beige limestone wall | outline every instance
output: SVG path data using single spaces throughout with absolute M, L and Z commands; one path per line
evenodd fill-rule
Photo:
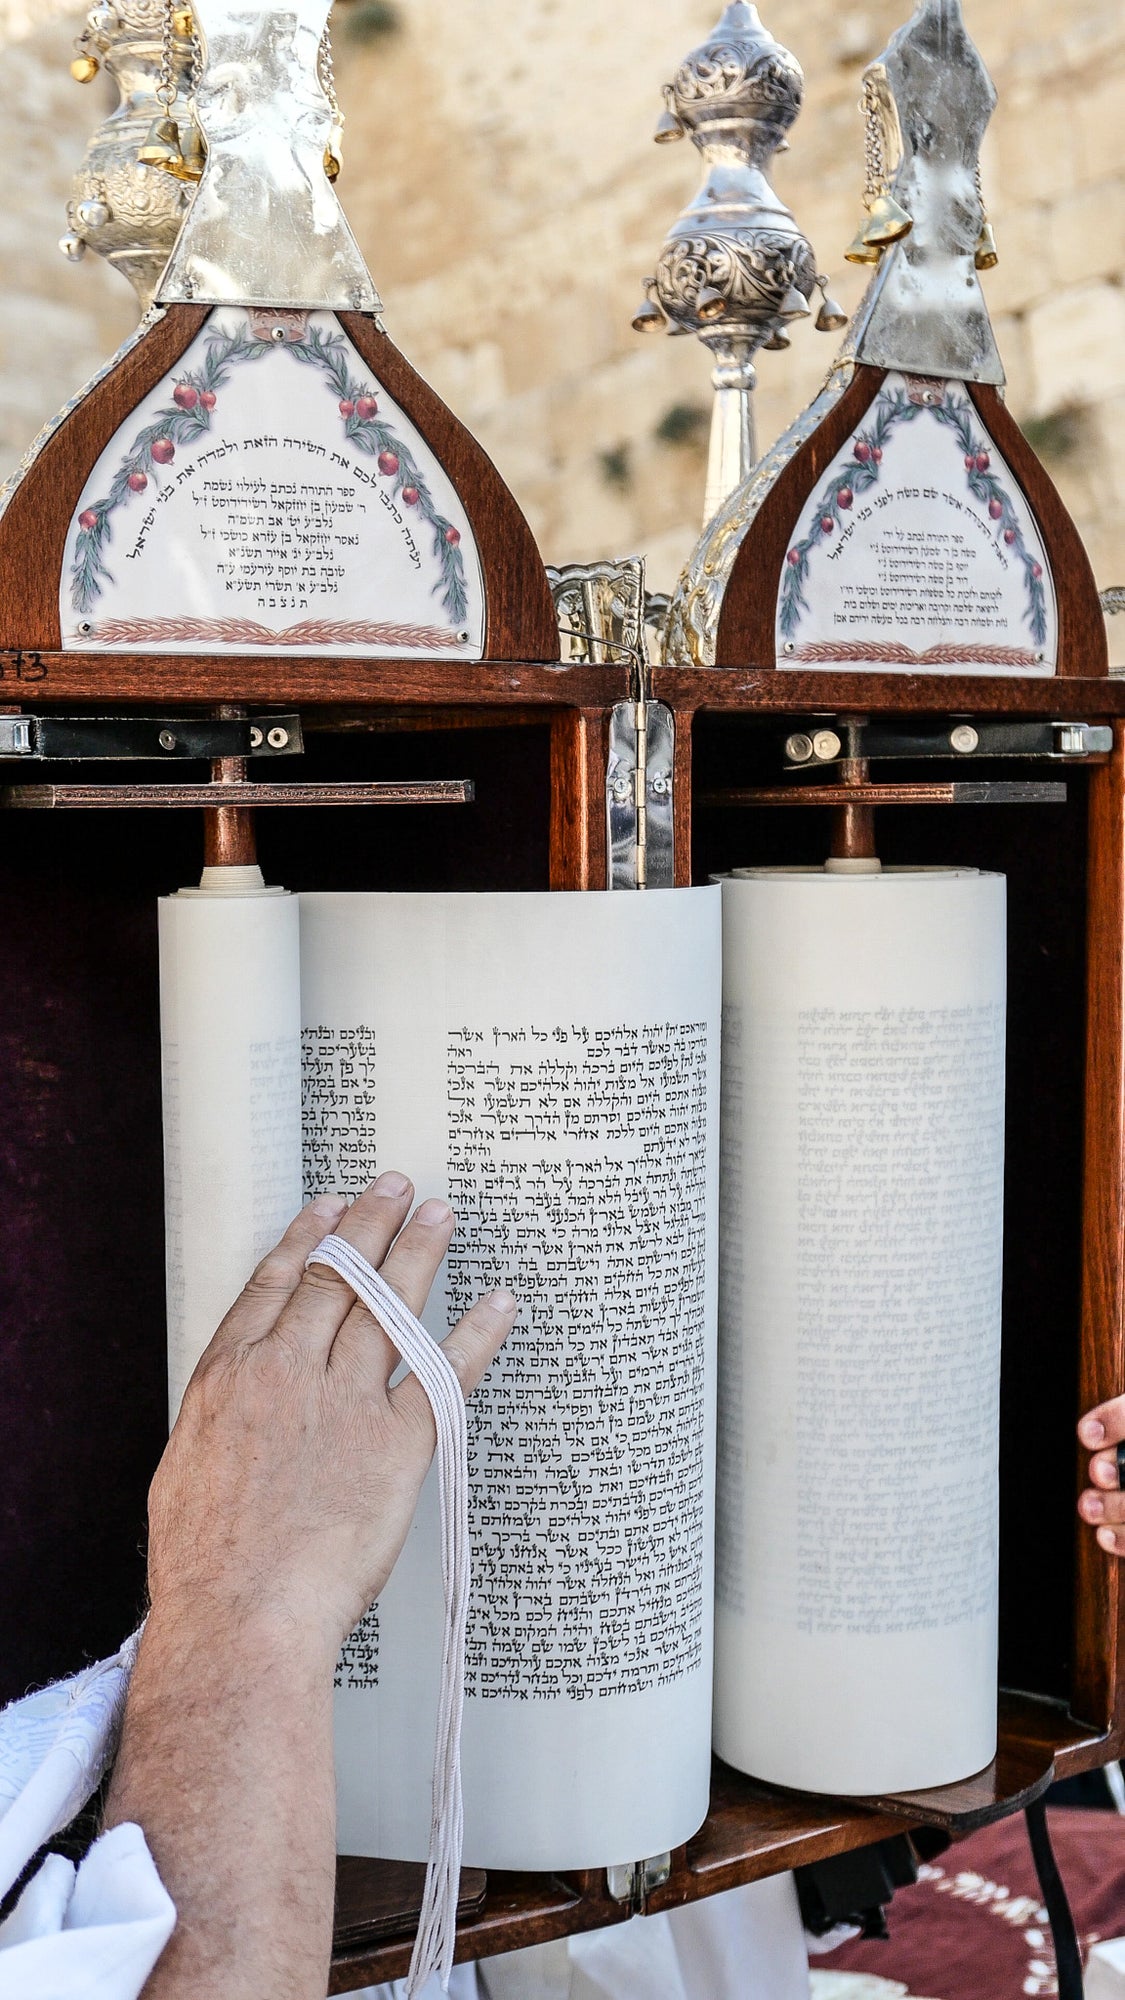
M 548 561 L 646 551 L 653 587 L 670 587 L 698 532 L 704 447 L 683 414 L 708 407 L 708 358 L 695 341 L 635 336 L 629 323 L 664 233 L 696 184 L 696 157 L 689 145 L 652 146 L 661 83 L 717 16 L 716 0 L 480 0 L 463 9 L 429 0 L 399 0 L 397 30 L 362 44 L 347 29 L 367 0 L 348 0 L 339 11 L 336 68 L 348 122 L 342 197 L 387 303 L 389 330 L 481 438 L 527 510 Z M 965 0 L 966 19 L 1001 91 L 984 158 L 984 180 L 1002 260 L 984 282 L 1008 372 L 1012 412 L 1030 432 L 1080 527 L 1101 586 L 1125 581 L 1125 14 L 1118 0 Z M 0 187 L 5 286 L 0 308 L 0 470 L 12 463 L 35 430 L 132 324 L 131 294 L 92 257 L 70 268 L 55 250 L 71 169 L 106 98 L 72 84 L 65 67 L 78 14 L 42 0 L 0 3 Z M 836 0 L 764 0 L 763 18 L 805 65 L 807 103 L 775 176 L 846 307 L 857 300 L 863 279 L 841 256 L 860 216 L 861 128 L 856 105 L 861 67 L 908 11 L 903 0 L 844 10 Z M 816 390 L 834 343 L 803 322 L 788 353 L 762 355 L 757 400 L 760 444 L 768 444 Z M 1125 617 L 1115 620 L 1114 654 L 1125 665 Z

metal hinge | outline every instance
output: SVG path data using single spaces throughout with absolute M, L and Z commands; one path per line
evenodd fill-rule
M 606 786 L 608 883 L 610 889 L 636 889 L 670 887 L 674 885 L 674 716 L 665 704 L 643 699 L 616 704 L 611 712 Z
M 648 1895 L 668 1881 L 671 1873 L 671 1853 L 666 1852 L 639 1862 L 611 1867 L 606 1870 L 607 1891 L 611 1899 L 630 1906 L 634 1914 L 644 1914 Z

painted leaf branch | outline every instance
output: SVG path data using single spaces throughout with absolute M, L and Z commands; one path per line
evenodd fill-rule
M 225 386 L 235 366 L 269 351 L 262 344 L 239 335 L 217 335 L 210 338 L 200 368 L 183 372 L 175 388 L 172 402 L 139 432 L 114 477 L 107 495 L 81 512 L 71 576 L 71 602 L 80 615 L 92 609 L 105 584 L 114 580 L 105 562 L 105 550 L 112 538 L 112 517 L 117 510 L 145 492 L 157 469 L 173 463 L 176 449 L 195 442 L 210 430 L 218 390 Z
M 1028 599 L 1026 617 L 1036 644 L 1043 645 L 1047 632 L 1046 595 L 1042 567 L 1026 546 L 1020 521 L 1010 495 L 992 470 L 988 443 L 975 435 L 967 406 L 944 398 L 938 403 L 917 403 L 901 390 L 879 395 L 869 422 L 852 443 L 853 464 L 835 470 L 820 494 L 808 534 L 789 548 L 780 590 L 779 623 L 783 638 L 791 641 L 810 607 L 805 593 L 812 553 L 836 531 L 857 498 L 879 482 L 885 446 L 896 428 L 926 412 L 954 432 L 961 447 L 969 491 L 986 508 L 998 534 L 1022 564 Z
M 79 615 L 89 612 L 113 577 L 105 561 L 115 513 L 144 493 L 161 468 L 173 463 L 177 449 L 193 444 L 209 432 L 218 396 L 236 367 L 274 351 L 272 342 L 241 333 L 212 335 L 199 368 L 181 371 L 170 403 L 139 431 L 104 497 L 93 502 L 81 513 L 71 576 L 71 602 Z M 287 340 L 283 350 L 301 363 L 319 368 L 335 393 L 347 440 L 376 461 L 381 476 L 404 510 L 414 509 L 430 528 L 440 577 L 434 587 L 450 620 L 459 627 L 467 614 L 468 598 L 460 532 L 436 507 L 424 475 L 412 453 L 378 411 L 378 399 L 349 373 L 347 342 L 342 334 L 326 335 L 314 325 L 298 341 Z
M 408 446 L 400 440 L 391 425 L 379 417 L 377 398 L 349 373 L 347 344 L 342 334 L 324 335 L 320 328 L 312 327 L 304 340 L 288 348 L 297 360 L 319 367 L 332 385 L 344 423 L 345 438 L 366 455 L 374 457 L 395 498 L 425 521 L 432 531 L 432 547 L 441 573 L 434 590 L 453 623 L 461 624 L 469 606 L 459 530 L 436 508 L 424 475 Z

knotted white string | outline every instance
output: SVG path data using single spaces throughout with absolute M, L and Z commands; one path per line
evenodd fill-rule
M 467 1424 L 464 1398 L 456 1374 L 439 1346 L 380 1275 L 349 1242 L 333 1234 L 324 1239 L 306 1262 L 324 1264 L 336 1271 L 387 1332 L 429 1399 L 436 1425 L 442 1565 L 446 1614 L 433 1771 L 430 1849 L 422 1907 L 407 1983 L 407 2000 L 411 2000 L 434 1970 L 447 1990 L 453 1962 L 463 1836 L 460 1742 L 464 1696 L 465 1636 L 471 1577 L 468 1518 Z

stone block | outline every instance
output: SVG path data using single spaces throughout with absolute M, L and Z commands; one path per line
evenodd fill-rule
M 1058 283 L 1065 285 L 1078 284 L 1095 277 L 1120 277 L 1125 270 L 1125 178 L 1119 170 L 1117 177 L 1071 191 L 1063 191 L 1050 213 L 1044 215 L 1043 245 Z
M 1125 49 L 1125 31 L 1122 31 L 1116 66 L 1107 73 L 1099 73 L 1085 80 L 1075 105 L 1075 121 L 1077 132 L 1077 171 L 1083 179 L 1093 182 L 1122 175 L 1122 138 L 1125 131 L 1125 63 L 1121 60 Z
M 1071 288 L 1034 308 L 1026 318 L 1033 380 L 1032 405 L 1035 414 L 1045 414 L 1071 403 L 1086 405 L 1125 389 L 1125 293 L 1120 285 L 1102 282 Z

